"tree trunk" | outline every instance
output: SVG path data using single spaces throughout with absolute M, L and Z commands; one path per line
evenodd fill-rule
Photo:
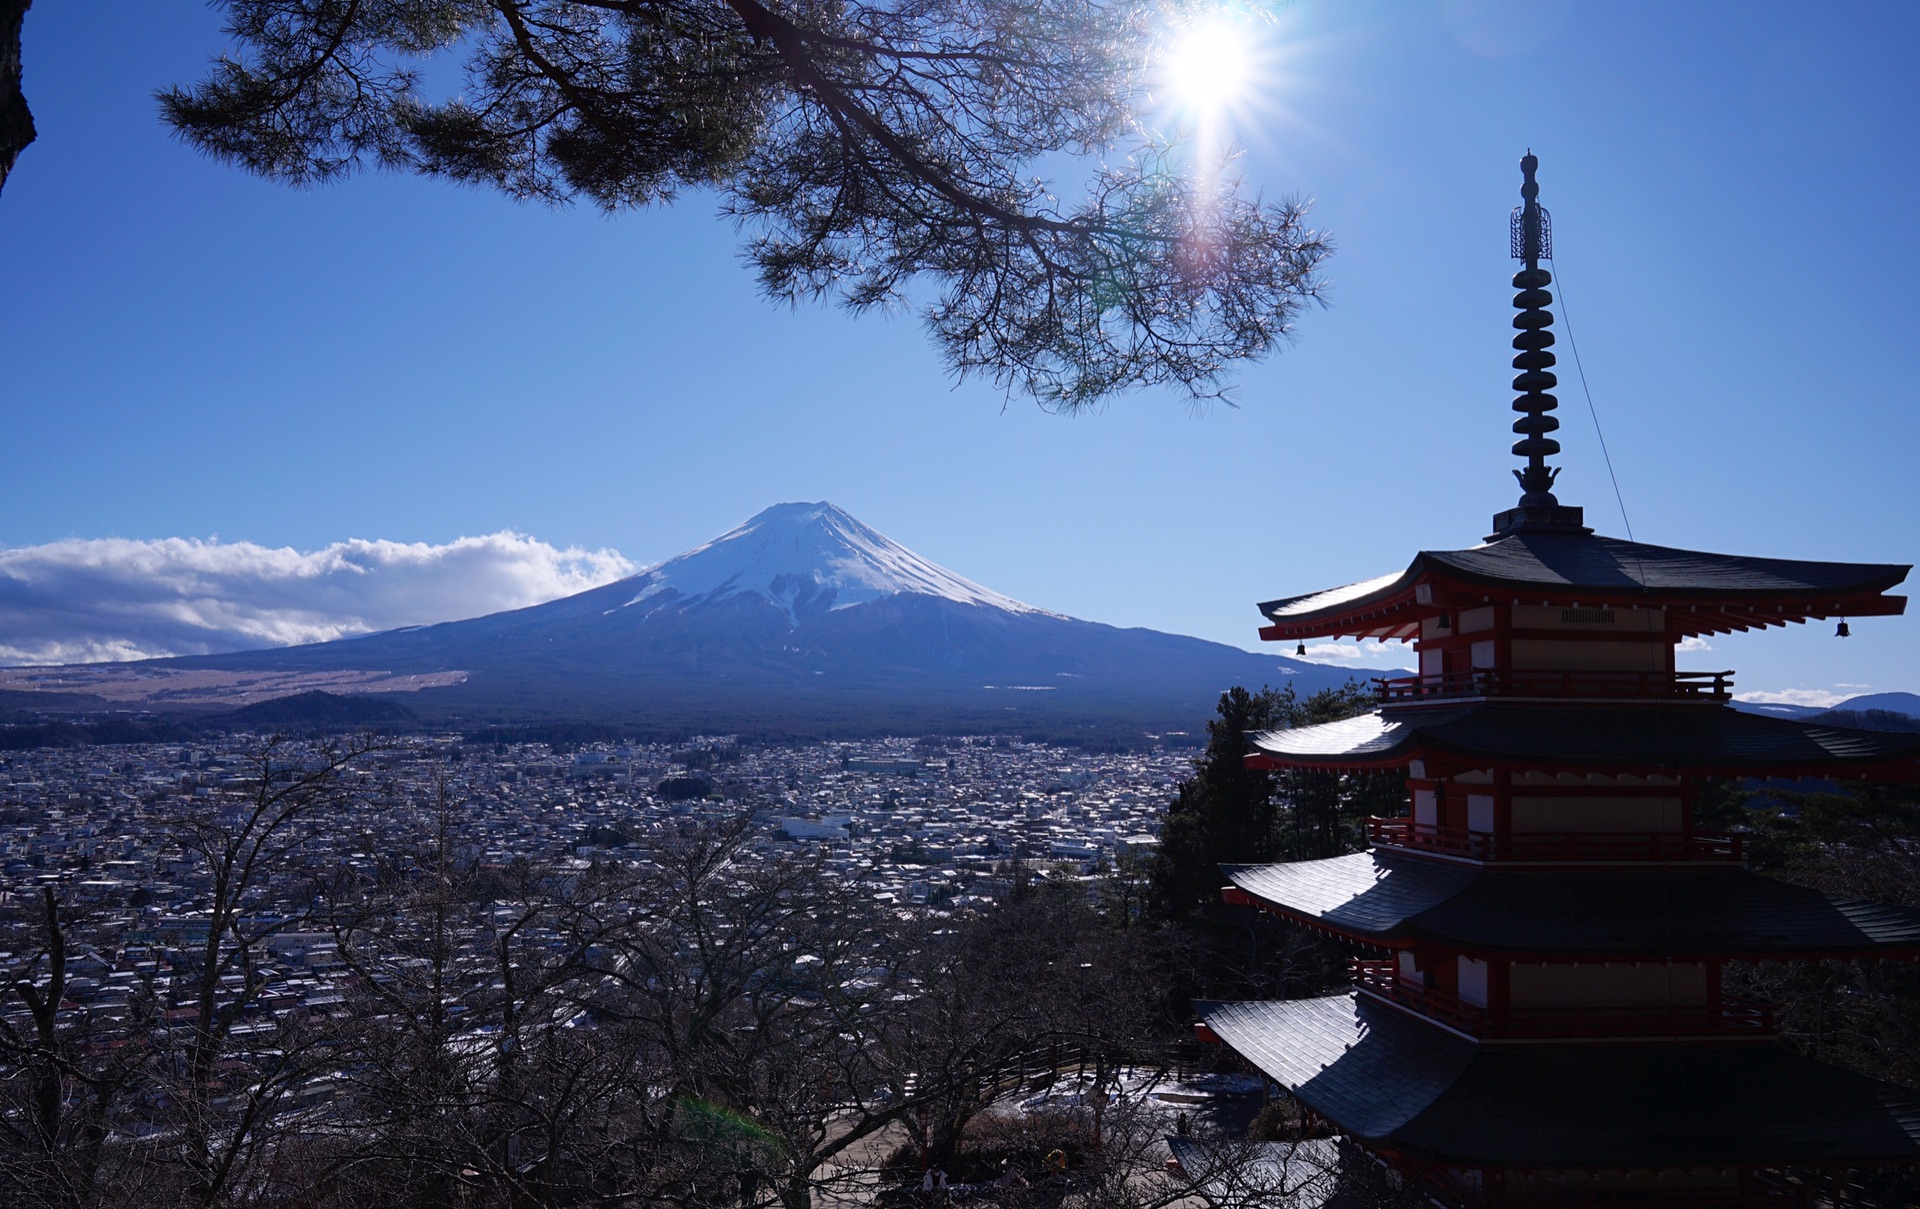
M 65 1087 L 61 1072 L 58 1020 L 66 982 L 66 956 L 64 931 L 61 923 L 54 888 L 43 887 L 43 902 L 48 938 L 49 977 L 44 996 L 27 995 L 42 1055 L 35 1088 L 35 1140 L 47 1156 L 51 1156 L 58 1149 Z
M 945 1171 L 951 1175 L 957 1164 L 957 1155 L 964 1133 L 974 1114 L 969 1112 L 939 1113 L 929 1127 L 924 1168 Z

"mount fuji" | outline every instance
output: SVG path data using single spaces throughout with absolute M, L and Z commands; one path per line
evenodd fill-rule
M 1366 675 L 1183 636 L 1083 621 L 1014 600 L 921 557 L 830 503 L 781 503 L 699 547 L 622 580 L 544 604 L 497 614 L 304 646 L 114 666 L 180 684 L 182 674 L 235 673 L 289 693 L 312 687 L 393 688 L 409 678 L 432 686 L 391 697 L 426 721 L 463 725 L 551 720 L 598 721 L 655 729 L 833 734 L 1087 727 L 1199 730 L 1226 687 L 1291 684 L 1304 695 Z
M 739 594 L 757 595 L 783 608 L 794 626 L 817 614 L 902 595 L 921 595 L 1018 614 L 1045 612 L 985 588 L 923 558 L 867 526 L 832 503 L 779 503 L 734 529 L 667 562 L 646 569 L 625 581 L 638 590 L 626 607 L 711 602 Z

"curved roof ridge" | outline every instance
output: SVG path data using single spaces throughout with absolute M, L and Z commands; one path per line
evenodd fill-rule
M 1761 958 L 1806 955 L 1880 957 L 1920 952 L 1920 910 L 1836 895 L 1732 867 L 1708 871 L 1659 868 L 1551 869 L 1460 865 L 1377 851 L 1308 862 L 1222 866 L 1230 887 L 1285 917 L 1365 943 L 1393 946 L 1417 940 L 1513 954 L 1555 954 L 1554 960 L 1688 958 L 1710 953 Z
M 1665 1044 L 1602 1048 L 1475 1048 L 1416 1020 L 1345 994 L 1305 1000 L 1196 1004 L 1208 1028 L 1301 1102 L 1345 1131 L 1371 1141 L 1391 1141 L 1418 1154 L 1495 1165 L 1585 1166 L 1604 1153 L 1610 1166 L 1724 1167 L 1920 1160 L 1920 1092 L 1798 1055 L 1776 1043 L 1704 1048 Z
M 1789 769 L 1840 775 L 1849 772 L 1910 776 L 1920 771 L 1920 734 L 1872 731 L 1743 712 L 1724 705 L 1647 708 L 1637 705 L 1468 703 L 1455 707 L 1428 706 L 1378 710 L 1341 721 L 1252 734 L 1249 760 L 1259 766 L 1349 768 L 1396 767 L 1421 756 L 1451 756 L 1468 762 L 1584 771 L 1717 772 L 1785 775 Z
M 1418 579 L 1437 573 L 1482 584 L 1525 589 L 1620 591 L 1644 594 L 1725 598 L 1807 596 L 1817 600 L 1881 593 L 1905 580 L 1912 564 L 1859 563 L 1720 554 L 1632 541 L 1595 534 L 1520 532 L 1462 550 L 1420 551 L 1405 570 L 1330 589 L 1264 602 L 1257 607 L 1274 622 L 1307 619 L 1359 606 L 1382 604 L 1410 589 Z

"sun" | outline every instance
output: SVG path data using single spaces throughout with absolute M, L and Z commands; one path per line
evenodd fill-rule
M 1190 26 L 1175 38 L 1161 63 L 1163 79 L 1173 98 L 1188 109 L 1210 114 L 1228 107 L 1243 97 L 1252 73 L 1251 32 L 1243 24 L 1217 19 Z

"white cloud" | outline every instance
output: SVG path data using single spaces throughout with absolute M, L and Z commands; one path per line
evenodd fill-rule
M 1716 649 L 1704 638 L 1697 635 L 1685 637 L 1678 645 L 1676 649 L 1679 653 L 1710 651 Z
M 408 625 L 438 622 L 523 607 L 584 590 L 632 574 L 636 566 L 615 551 L 556 547 L 518 533 L 502 532 L 435 545 L 354 539 L 311 551 L 191 539 L 76 539 L 0 551 L 0 664 L 68 663 L 206 653 L 313 642 Z
M 1397 643 L 1390 646 L 1385 644 L 1335 641 L 1314 643 L 1306 646 L 1304 655 L 1286 652 L 1290 657 L 1324 665 L 1378 668 L 1412 668 L 1407 646 Z
M 1760 704 L 1779 704 L 1825 708 L 1830 708 L 1857 694 L 1857 690 L 1843 692 L 1830 689 L 1789 689 L 1774 691 L 1742 692 L 1735 695 L 1739 701 Z M 1867 686 L 1839 686 L 1852 690 Z

